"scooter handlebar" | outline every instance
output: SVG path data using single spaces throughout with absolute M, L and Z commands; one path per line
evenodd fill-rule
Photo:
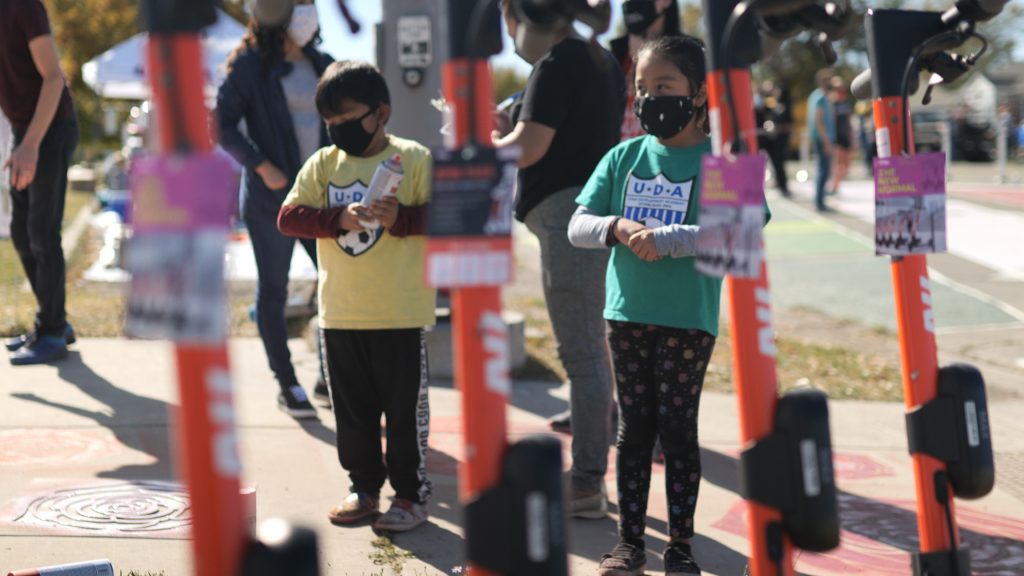
M 1003 9 L 1009 0 L 958 0 L 955 5 L 956 9 L 963 18 L 975 21 L 986 21 L 1000 14 Z
M 850 92 L 853 97 L 858 100 L 869 100 L 872 96 L 872 73 L 871 69 L 866 69 L 856 76 L 851 83 L 850 88 Z

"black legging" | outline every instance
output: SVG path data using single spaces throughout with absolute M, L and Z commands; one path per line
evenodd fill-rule
M 695 534 L 693 521 L 701 475 L 697 422 L 700 396 L 706 371 L 715 343 L 715 337 L 704 331 L 615 321 L 610 321 L 609 341 L 615 370 L 620 417 L 617 445 L 617 472 L 620 539 L 639 541 L 644 533 L 651 473 L 652 451 L 656 438 L 660 438 L 665 457 L 666 483 L 670 537 L 674 539 L 689 539 Z

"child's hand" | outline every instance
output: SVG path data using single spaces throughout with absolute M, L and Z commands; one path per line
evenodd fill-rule
M 613 232 L 619 243 L 623 245 L 629 246 L 630 238 L 635 234 L 643 230 L 647 230 L 647 227 L 637 222 L 624 218 L 619 218 L 616 222 Z
M 353 203 L 347 205 L 345 209 L 338 215 L 337 228 L 347 231 L 353 231 L 360 232 L 365 230 L 360 222 L 360 218 L 364 220 L 368 219 L 368 210 L 360 204 Z
M 660 260 L 657 250 L 655 239 L 654 231 L 650 229 L 646 228 L 630 236 L 628 240 L 628 246 L 637 256 L 643 260 L 648 262 Z
M 371 217 L 379 221 L 383 227 L 390 229 L 394 224 L 398 216 L 399 203 L 396 197 L 392 196 L 386 196 L 374 202 L 369 209 L 369 213 Z

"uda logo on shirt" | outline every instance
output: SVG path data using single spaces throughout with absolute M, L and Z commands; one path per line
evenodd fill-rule
M 623 212 L 623 217 L 641 223 L 650 228 L 654 228 L 672 224 L 682 224 L 686 218 L 690 202 L 691 193 L 694 183 L 694 178 L 681 182 L 673 182 L 660 173 L 653 178 L 641 178 L 630 172 L 626 185 Z
M 374 231 L 365 231 L 361 232 L 349 231 L 337 237 L 336 244 L 349 256 L 359 256 L 370 250 L 382 237 L 384 229 L 381 227 Z M 327 191 L 329 207 L 336 207 L 360 202 L 365 198 L 367 185 L 358 180 L 342 188 L 329 183 Z

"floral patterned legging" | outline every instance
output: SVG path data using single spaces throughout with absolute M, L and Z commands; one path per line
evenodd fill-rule
M 651 474 L 652 451 L 656 438 L 660 438 L 665 458 L 666 482 L 670 536 L 674 539 L 689 539 L 695 534 L 693 521 L 701 475 L 701 468 L 697 429 L 698 407 L 705 375 L 716 338 L 705 331 L 617 321 L 609 321 L 609 342 L 615 370 L 620 419 L 617 443 L 617 472 L 620 539 L 638 541 L 644 534 Z

